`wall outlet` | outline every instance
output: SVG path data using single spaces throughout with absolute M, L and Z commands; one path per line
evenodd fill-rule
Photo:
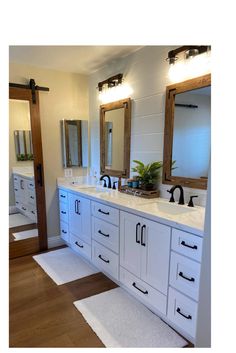
M 65 170 L 64 168 L 64 173 L 65 177 L 72 177 L 73 176 L 72 169 L 70 168 L 66 168 Z

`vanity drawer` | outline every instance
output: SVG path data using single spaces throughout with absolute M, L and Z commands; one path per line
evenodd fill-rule
M 28 182 L 27 180 L 27 185 L 28 189 L 33 190 L 35 189 L 35 184 L 34 180 L 29 180 Z
M 68 205 L 66 203 L 60 202 L 60 220 L 64 222 L 68 223 Z
M 102 271 L 106 272 L 116 279 L 119 280 L 119 264 L 118 255 L 117 255 L 100 244 L 95 241 L 92 241 L 92 255 L 93 263 L 94 263 L 96 267 L 100 268 Z
M 87 243 L 82 240 L 74 235 L 73 233 L 70 233 L 69 238 L 70 239 L 69 241 L 72 248 L 79 254 L 85 257 L 90 260 L 91 260 L 91 246 L 87 244 Z
M 59 189 L 59 201 L 62 202 L 67 202 L 68 200 L 68 193 L 65 191 Z
M 175 253 L 171 252 L 170 275 L 170 284 L 175 288 L 186 294 L 196 300 L 198 300 L 199 291 L 200 269 L 200 264 L 185 257 Z
M 166 316 L 167 297 L 163 294 L 153 288 L 138 278 L 122 267 L 120 267 L 120 281 L 132 292 L 141 299 L 142 302 L 149 304 L 156 308 L 158 310 Z
M 69 233 L 68 224 L 64 222 L 61 221 L 60 224 L 60 232 L 61 236 L 65 241 L 69 242 Z
M 107 247 L 113 251 L 117 253 L 118 253 L 119 245 L 119 229 L 118 227 L 104 221 L 92 216 L 92 235 L 93 239 Z
M 190 299 L 186 297 L 172 288 L 170 286 L 169 290 L 168 305 L 168 310 L 167 315 L 168 319 L 187 333 L 194 338 L 196 333 L 197 311 L 197 303 Z
M 172 242 L 171 244 L 172 250 L 189 257 L 197 261 L 201 262 L 202 246 L 202 238 L 183 231 L 175 229 L 172 229 Z
M 96 202 L 93 201 L 92 204 L 92 214 L 97 217 L 101 219 L 111 223 L 118 226 L 119 224 L 119 210 L 115 208 Z

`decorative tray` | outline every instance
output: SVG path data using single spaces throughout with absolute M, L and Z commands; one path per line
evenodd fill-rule
M 158 190 L 152 190 L 150 191 L 144 190 L 140 188 L 132 188 L 125 185 L 124 187 L 123 185 L 119 191 L 123 193 L 127 194 L 144 198 L 158 198 L 160 195 L 160 191 Z

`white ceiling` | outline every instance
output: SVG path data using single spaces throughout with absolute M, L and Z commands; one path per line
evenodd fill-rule
M 104 66 L 109 60 L 115 60 L 120 57 L 123 57 L 141 48 L 141 46 L 9 46 L 9 61 L 12 62 L 40 67 L 62 71 L 85 74 L 90 74 Z

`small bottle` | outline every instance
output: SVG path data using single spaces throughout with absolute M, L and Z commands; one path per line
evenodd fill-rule
M 132 186 L 133 184 L 133 179 L 128 179 L 127 182 L 128 187 L 134 187 Z

